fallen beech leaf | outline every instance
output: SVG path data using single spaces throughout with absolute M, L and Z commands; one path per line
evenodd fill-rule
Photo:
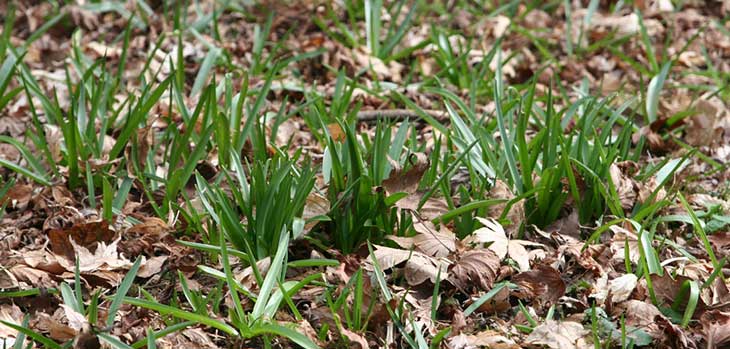
M 411 194 L 416 193 L 420 181 L 429 166 L 429 162 L 427 156 L 423 153 L 414 153 L 409 156 L 408 160 L 412 167 L 406 172 L 399 168 L 394 168 L 391 173 L 388 179 L 384 180 L 382 184 L 383 188 L 385 188 L 388 194 L 392 194 L 400 192 L 405 192 Z
M 18 281 L 22 281 L 34 287 L 57 287 L 56 281 L 53 280 L 48 272 L 25 265 L 19 264 L 10 268 L 10 272 L 16 277 Z
M 514 342 L 514 341 L 508 338 L 498 331 L 490 330 L 485 330 L 472 335 L 462 334 L 449 338 L 449 348 L 454 349 L 480 348 L 482 347 L 500 349 L 517 349 L 521 347 Z
M 633 178 L 624 172 L 618 164 L 610 164 L 609 171 L 612 182 L 620 201 L 621 205 L 624 210 L 630 210 L 635 204 L 637 195 L 636 190 L 637 185 Z
M 387 270 L 392 268 L 401 263 L 406 262 L 404 271 L 406 280 L 412 286 L 418 285 L 428 280 L 435 282 L 440 268 L 442 276 L 448 265 L 448 261 L 430 257 L 417 251 L 404 250 L 375 245 L 374 255 L 378 263 L 382 270 Z
M 414 229 L 420 233 L 414 237 L 414 243 L 418 250 L 429 256 L 436 257 L 445 257 L 453 253 L 456 249 L 456 235 L 443 225 L 440 230 L 436 230 L 434 226 L 429 221 L 419 223 L 414 223 Z
M 156 256 L 145 260 L 138 270 L 137 277 L 146 278 L 152 277 L 154 275 L 158 274 L 162 269 L 162 267 L 167 260 L 169 256 L 162 255 L 160 256 Z
M 564 295 L 566 286 L 559 272 L 555 269 L 548 265 L 542 264 L 537 266 L 532 270 L 520 273 L 513 277 L 512 281 L 519 286 L 519 290 L 514 293 L 517 297 L 528 300 L 538 299 L 543 303 L 549 303 L 553 304 Z
M 490 290 L 498 274 L 500 263 L 500 259 L 493 251 L 486 249 L 474 249 L 465 252 L 450 266 L 449 271 L 448 280 L 457 287 L 465 290 L 468 286 L 472 285 L 482 290 Z
M 624 314 L 627 327 L 628 326 L 632 326 L 638 328 L 644 328 L 653 324 L 656 316 L 661 316 L 661 313 L 657 307 L 648 302 L 637 300 L 628 300 L 620 304 L 615 309 L 615 315 L 618 316 L 622 311 Z
M 707 348 L 719 348 L 726 347 L 729 342 L 730 344 L 730 312 L 723 312 L 716 310 L 712 310 L 702 314 L 700 320 L 703 330 L 705 339 L 707 343 Z
M 504 229 L 496 220 L 476 217 L 485 227 L 476 230 L 469 236 L 462 241 L 468 243 L 479 244 L 490 243 L 488 248 L 493 251 L 502 259 L 508 256 L 518 263 L 521 271 L 527 271 L 530 267 L 530 257 L 528 252 L 525 248 L 525 246 L 545 247 L 542 244 L 529 241 L 512 239 L 508 238 Z
M 68 326 L 72 328 L 77 331 L 81 331 L 84 327 L 89 325 L 88 321 L 83 314 L 81 314 L 69 306 L 65 304 L 60 305 L 64 312 L 67 322 Z
M 32 186 L 25 184 L 18 184 L 20 185 L 15 185 L 10 188 L 4 197 L 0 198 L 0 207 L 7 204 L 7 206 L 18 210 L 22 211 L 26 209 L 31 199 L 33 191 Z
M 607 298 L 610 293 L 611 297 L 611 301 L 615 303 L 619 303 L 627 300 L 637 285 L 638 279 L 635 274 L 626 274 L 616 278 L 608 282 L 606 273 L 602 277 L 597 280 L 594 286 L 594 290 L 591 296 L 595 298 L 602 304 Z
M 588 335 L 589 331 L 584 329 L 582 324 L 576 322 L 568 321 L 559 322 L 552 320 L 546 320 L 546 322 L 534 328 L 530 335 L 526 338 L 525 343 L 538 346 L 543 346 L 556 349 L 585 348 L 593 348 L 585 342 L 584 336 Z
M 94 253 L 90 252 L 87 248 L 76 244 L 73 240 L 71 243 L 79 259 L 79 263 L 78 268 L 81 273 L 91 273 L 107 271 L 113 271 L 119 269 L 126 269 L 132 266 L 132 262 L 121 256 L 117 250 L 117 246 L 119 238 L 107 246 L 105 242 L 100 242 Z M 69 272 L 73 272 L 76 266 L 74 261 L 61 258 L 58 263 Z
M 22 324 L 23 313 L 19 307 L 15 305 L 2 304 L 0 307 L 0 320 L 18 325 Z M 9 348 L 13 346 L 15 342 L 15 339 L 18 333 L 17 331 L 0 323 L 0 345 Z

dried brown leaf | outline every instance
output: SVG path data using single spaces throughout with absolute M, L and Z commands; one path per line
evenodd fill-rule
M 409 170 L 405 171 L 400 168 L 394 168 L 391 173 L 388 179 L 383 181 L 382 185 L 386 190 L 388 194 L 391 194 L 399 192 L 405 192 L 411 194 L 416 193 L 420 181 L 423 175 L 428 168 L 429 164 L 427 156 L 423 153 L 414 153 L 410 155 L 408 160 L 411 166 Z
M 97 222 L 93 222 L 76 224 L 70 228 L 66 229 L 54 229 L 48 232 L 48 236 L 50 241 L 51 249 L 55 254 L 63 256 L 70 260 L 74 260 L 76 252 L 73 245 L 75 243 L 93 253 L 97 248 L 97 244 L 102 242 L 107 243 L 113 240 L 115 233 L 109 227 L 107 221 L 101 221 Z
M 498 275 L 500 264 L 500 259 L 493 251 L 486 249 L 472 249 L 461 254 L 454 262 L 449 269 L 448 280 L 457 287 L 461 289 L 466 289 L 470 286 L 474 286 L 482 290 L 490 290 Z
M 523 272 L 513 277 L 512 281 L 520 287 L 515 293 L 517 297 L 528 300 L 537 300 L 544 304 L 549 303 L 553 304 L 565 294 L 566 286 L 559 272 L 549 265 L 541 264 L 529 271 Z
M 730 341 L 730 312 L 724 312 L 716 310 L 714 310 L 703 313 L 700 319 L 704 333 L 703 334 L 707 343 L 707 348 L 722 348 L 727 346 Z

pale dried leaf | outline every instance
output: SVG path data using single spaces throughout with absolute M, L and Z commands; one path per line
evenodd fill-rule
M 90 324 L 83 314 L 78 312 L 69 306 L 65 304 L 60 305 L 64 312 L 67 322 L 68 326 L 77 331 L 80 331 L 86 326 Z
M 132 266 L 132 263 L 121 255 L 117 250 L 117 246 L 120 240 L 118 239 L 107 245 L 103 242 L 99 242 L 96 250 L 93 254 L 86 248 L 76 244 L 72 238 L 71 243 L 79 259 L 79 264 L 78 268 L 81 273 L 91 273 L 102 270 L 107 271 L 122 269 L 127 269 Z M 73 272 L 75 269 L 75 263 L 64 258 L 59 258 L 58 262 L 66 271 Z
M 162 269 L 162 267 L 168 258 L 170 256 L 163 255 L 159 256 L 155 256 L 151 258 L 144 260 L 140 267 L 138 271 L 137 276 L 143 278 L 148 278 L 159 273 Z
M 22 311 L 18 306 L 14 305 L 2 304 L 0 307 L 0 320 L 18 325 L 22 324 L 23 315 Z M 0 323 L 0 346 L 5 345 L 6 347 L 10 347 L 14 344 L 16 336 L 19 333 L 15 330 Z
M 437 230 L 434 224 L 429 221 L 420 221 L 418 222 L 414 222 L 414 228 L 418 234 L 413 238 L 413 242 L 419 251 L 429 256 L 436 257 L 445 257 L 456 251 L 456 236 L 446 226 L 441 226 L 441 230 Z
M 634 274 L 626 274 L 609 281 L 608 280 L 608 274 L 604 273 L 601 277 L 597 279 L 594 283 L 593 291 L 590 296 L 596 299 L 602 305 L 606 300 L 610 294 L 611 296 L 611 300 L 616 303 L 626 301 L 637 285 L 638 279 Z
M 374 245 L 375 249 L 373 252 L 378 264 L 382 270 L 386 270 L 390 269 L 399 264 L 407 260 L 411 256 L 412 252 L 407 250 L 397 249 L 378 245 Z
M 516 343 L 498 331 L 492 330 L 486 330 L 473 334 L 460 334 L 449 339 L 448 344 L 449 348 L 454 349 L 488 348 L 511 349 L 517 349 L 521 347 Z
M 367 342 L 364 336 L 360 335 L 343 327 L 339 330 L 350 342 L 350 348 L 355 348 L 359 347 L 361 349 L 365 349 L 370 347 Z
M 503 228 L 496 220 L 477 217 L 476 219 L 480 221 L 484 227 L 478 229 L 462 241 L 465 243 L 481 244 L 492 243 L 487 247 L 491 250 L 500 258 L 500 260 L 505 258 L 508 252 L 508 243 L 509 241 Z
M 553 349 L 560 349 L 583 348 L 586 344 L 583 338 L 590 333 L 588 330 L 584 329 L 582 324 L 576 322 L 568 321 L 559 322 L 552 320 L 546 320 L 546 322 L 534 328 L 530 335 L 526 338 L 525 343 L 538 346 L 544 346 Z

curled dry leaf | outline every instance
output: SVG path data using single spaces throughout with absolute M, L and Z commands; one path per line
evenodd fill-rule
M 565 294 L 566 286 L 559 272 L 549 265 L 542 264 L 537 266 L 532 270 L 520 273 L 513 277 L 512 281 L 520 287 L 514 294 L 521 299 L 532 300 L 536 299 L 544 304 L 549 303 L 553 304 Z
M 611 300 L 616 303 L 622 302 L 627 300 L 633 291 L 637 284 L 638 280 L 637 276 L 633 274 L 626 274 L 609 281 L 608 280 L 608 275 L 604 273 L 594 284 L 593 293 L 589 296 L 594 297 L 601 305 L 611 294 Z
M 527 271 L 530 267 L 530 255 L 524 246 L 545 247 L 542 244 L 524 240 L 508 239 L 505 231 L 501 225 L 494 219 L 486 219 L 477 217 L 484 227 L 476 230 L 469 236 L 462 241 L 479 245 L 489 243 L 488 248 L 496 253 L 499 258 L 504 259 L 507 255 L 514 260 L 519 266 L 521 271 Z
M 452 284 L 461 289 L 465 289 L 472 285 L 482 290 L 490 290 L 498 275 L 500 264 L 500 258 L 492 251 L 488 249 L 472 249 L 461 254 L 454 262 L 449 269 L 448 279 Z
M 578 322 L 566 321 L 560 322 L 552 320 L 546 320 L 546 322 L 534 328 L 524 342 L 533 346 L 544 347 L 555 349 L 566 349 L 591 348 L 594 346 L 588 344 L 585 338 L 590 332 L 582 327 L 584 326 Z
M 442 276 L 450 263 L 446 260 L 433 258 L 417 251 L 413 251 L 391 248 L 383 246 L 375 245 L 374 255 L 380 267 L 384 270 L 390 269 L 401 263 L 406 262 L 404 272 L 406 280 L 412 286 L 418 285 L 428 280 L 435 282 L 440 269 Z
M 84 327 L 89 325 L 88 321 L 84 315 L 78 312 L 69 306 L 65 304 L 60 305 L 64 312 L 67 322 L 68 326 L 77 331 L 81 331 Z

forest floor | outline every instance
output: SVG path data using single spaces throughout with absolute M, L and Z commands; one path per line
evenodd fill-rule
M 637 0 L 633 1 L 384 1 L 122 0 L 0 1 L 0 281 L 0 348 L 453 348 L 718 348 L 730 346 L 730 155 L 730 1 Z

